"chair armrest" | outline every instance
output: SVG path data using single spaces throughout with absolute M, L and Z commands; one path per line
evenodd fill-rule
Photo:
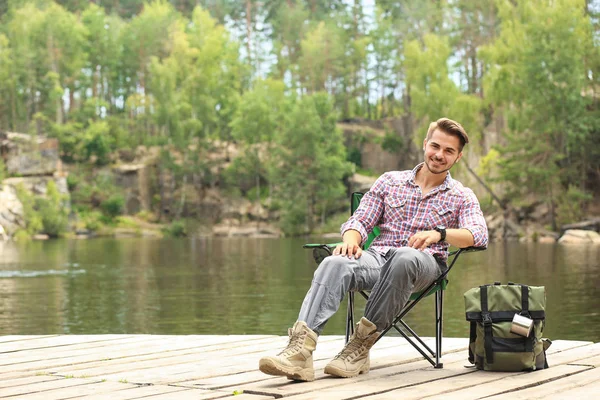
M 456 254 L 461 253 L 472 252 L 483 251 L 487 249 L 487 247 L 483 247 L 469 246 L 471 247 L 460 248 L 456 250 L 453 250 L 449 252 L 449 256 L 452 256 Z
M 335 248 L 339 243 L 331 243 L 329 244 L 307 244 L 303 245 L 303 248 L 308 249 L 312 249 L 313 258 L 318 266 L 326 257 L 330 256 Z
M 324 248 L 326 247 L 330 249 L 334 249 L 338 244 L 342 244 L 342 242 L 338 242 L 340 243 L 319 244 L 305 244 L 304 243 L 303 248 L 308 249 L 320 248 Z

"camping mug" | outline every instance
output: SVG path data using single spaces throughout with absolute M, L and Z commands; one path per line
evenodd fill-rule
M 511 332 L 525 337 L 528 337 L 531 332 L 533 325 L 533 320 L 518 314 L 515 314 L 512 321 Z

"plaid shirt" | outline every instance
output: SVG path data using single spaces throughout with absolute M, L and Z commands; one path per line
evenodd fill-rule
M 486 223 L 477 198 L 471 189 L 465 187 L 459 182 L 451 178 L 449 172 L 443 183 L 423 196 L 420 188 L 415 181 L 416 173 L 425 164 L 421 163 L 412 170 L 388 172 L 379 177 L 362 199 L 360 205 L 346 223 L 341 226 L 342 235 L 348 230 L 357 230 L 361 235 L 363 244 L 375 226 L 379 226 L 381 234 L 375 238 L 370 247 L 377 252 L 384 254 L 391 248 L 407 246 L 409 238 L 417 232 L 431 230 L 438 226 L 449 228 L 466 228 L 473 234 L 475 247 L 486 247 L 488 243 L 488 233 Z M 430 245 L 424 251 L 447 261 L 449 243 L 444 241 Z

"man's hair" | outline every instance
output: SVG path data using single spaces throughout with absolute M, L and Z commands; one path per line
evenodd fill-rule
M 460 146 L 459 151 L 462 151 L 463 147 L 469 142 L 468 136 L 465 130 L 460 123 L 447 118 L 441 118 L 436 121 L 431 123 L 428 130 L 427 134 L 426 139 L 429 140 L 436 129 L 440 130 L 447 134 L 458 137 L 460 141 Z

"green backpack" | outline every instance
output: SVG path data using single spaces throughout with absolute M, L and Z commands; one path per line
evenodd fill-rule
M 550 346 L 551 340 L 541 338 L 545 322 L 545 304 L 546 300 L 545 287 L 515 284 L 511 282 L 507 285 L 501 285 L 498 281 L 492 285 L 485 285 L 468 290 L 464 295 L 465 301 L 466 318 L 470 323 L 469 361 L 479 369 L 491 371 L 513 371 L 534 370 L 548 368 L 545 351 Z M 515 314 L 534 320 L 528 337 L 511 332 Z

